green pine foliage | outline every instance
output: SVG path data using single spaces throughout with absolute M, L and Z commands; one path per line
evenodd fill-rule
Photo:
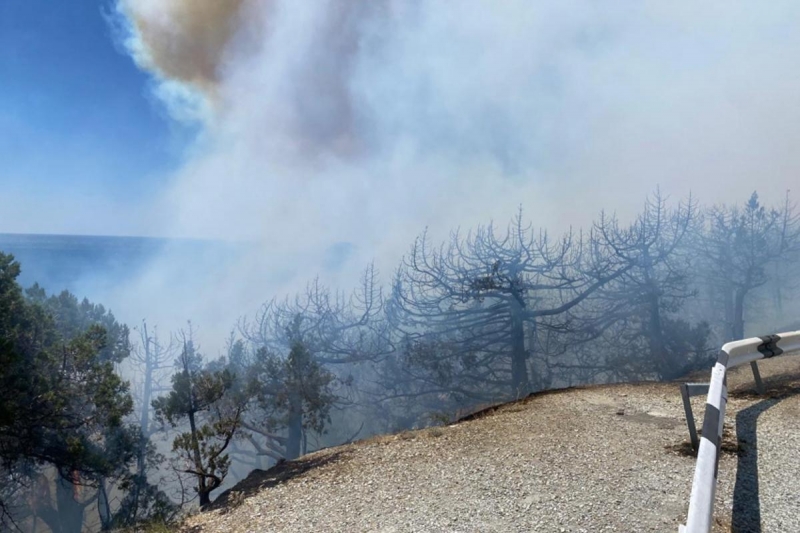
M 230 394 L 234 381 L 234 376 L 228 369 L 214 370 L 203 366 L 202 357 L 196 350 L 191 340 L 187 339 L 178 362 L 179 371 L 172 376 L 172 389 L 169 394 L 153 401 L 157 421 L 167 422 L 173 427 L 185 427 L 188 422 L 188 430 L 180 432 L 173 441 L 173 451 L 182 472 L 195 476 L 197 483 L 196 489 L 201 507 L 210 504 L 210 494 L 222 484 L 228 473 L 230 459 L 226 451 L 236 435 L 240 425 L 244 404 L 233 400 L 234 395 Z
M 295 317 L 286 332 L 290 350 L 284 357 L 264 347 L 259 348 L 248 371 L 250 377 L 249 388 L 262 417 L 251 424 L 251 428 L 264 430 L 263 434 L 286 430 L 286 437 L 277 439 L 282 446 L 283 458 L 292 459 L 302 455 L 307 431 L 322 435 L 330 422 L 330 409 L 338 399 L 332 388 L 336 379 L 333 373 L 320 363 L 309 348 L 300 331 L 301 317 Z
M 17 282 L 21 267 L 11 255 L 0 253 L 0 467 L 13 481 L 0 489 L 0 503 L 5 521 L 25 514 L 25 507 L 19 501 L 17 488 L 45 468 L 53 467 L 62 480 L 59 490 L 69 491 L 69 485 L 76 482 L 90 486 L 107 477 L 120 475 L 132 458 L 132 439 L 122 420 L 133 410 L 127 384 L 115 371 L 114 364 L 127 357 L 127 328 L 118 324 L 109 312 L 86 301 L 80 302 L 68 292 L 49 298 L 39 286 L 25 293 Z M 67 498 L 57 498 L 58 507 L 38 509 L 38 513 L 54 531 L 79 531 L 83 512 L 82 502 L 69 503 Z

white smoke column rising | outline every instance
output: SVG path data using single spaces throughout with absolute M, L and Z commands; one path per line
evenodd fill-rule
M 333 284 L 350 286 L 359 270 L 373 257 L 386 274 L 415 236 L 427 225 L 439 236 L 459 225 L 466 227 L 492 219 L 505 223 L 521 203 L 534 224 L 555 230 L 588 224 L 602 207 L 630 215 L 655 186 L 678 198 L 691 192 L 705 202 L 745 200 L 753 189 L 776 201 L 797 178 L 800 107 L 800 33 L 800 4 L 792 0 L 769 2 L 617 2 L 601 5 L 588 0 L 531 1 L 348 0 L 121 0 L 120 9 L 130 23 L 129 50 L 162 83 L 160 93 L 178 118 L 202 116 L 204 133 L 158 208 L 163 215 L 153 233 L 256 241 L 253 253 L 215 272 L 213 287 L 204 286 L 200 302 L 185 282 L 186 310 L 228 328 L 233 318 L 273 295 L 296 288 L 320 272 Z M 162 297 L 173 280 L 162 264 L 135 290 L 137 298 L 152 290 Z M 344 242 L 352 252 L 338 268 L 324 268 L 329 249 Z

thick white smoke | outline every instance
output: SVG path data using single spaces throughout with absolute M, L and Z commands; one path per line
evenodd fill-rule
M 632 214 L 655 186 L 678 198 L 691 192 L 703 202 L 742 201 L 756 188 L 768 199 L 778 199 L 798 179 L 800 134 L 800 32 L 800 3 L 790 0 L 765 3 L 727 1 L 619 2 L 600 4 L 588 0 L 528 1 L 465 0 L 457 3 L 434 0 L 121 0 L 120 11 L 129 24 L 128 46 L 140 66 L 161 82 L 159 93 L 178 119 L 198 116 L 205 129 L 156 211 L 151 233 L 254 241 L 246 258 L 221 266 L 198 287 L 182 266 L 173 273 L 164 261 L 133 289 L 117 296 L 143 302 L 140 313 L 152 314 L 145 294 L 155 301 L 171 300 L 161 308 L 224 329 L 259 302 L 300 285 L 323 270 L 331 283 L 347 286 L 372 257 L 387 274 L 416 234 L 429 225 L 437 234 L 491 219 L 506 222 L 521 203 L 535 225 L 557 229 L 588 224 L 601 208 Z M 338 268 L 326 268 L 332 250 L 348 250 Z

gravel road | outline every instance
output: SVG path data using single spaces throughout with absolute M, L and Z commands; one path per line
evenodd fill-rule
M 695 459 L 686 453 L 688 438 L 678 385 L 646 383 L 573 389 L 538 395 L 455 425 L 381 437 L 314 453 L 265 473 L 257 471 L 225 497 L 227 506 L 188 518 L 184 527 L 195 532 L 409 532 L 675 532 L 685 519 Z M 800 396 L 791 396 L 800 392 L 800 357 L 785 357 L 760 363 L 770 392 L 764 397 L 754 396 L 749 368 L 734 369 L 729 378 L 731 389 L 717 495 L 715 531 L 730 531 L 732 520 L 738 531 L 751 531 L 778 532 L 800 532 Z M 695 414 L 702 417 L 704 397 L 694 399 Z

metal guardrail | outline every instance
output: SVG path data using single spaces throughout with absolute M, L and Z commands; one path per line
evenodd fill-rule
M 727 384 L 726 373 L 728 369 L 795 350 L 800 350 L 800 330 L 797 331 L 731 342 L 723 345 L 711 375 L 706 403 L 706 407 L 697 456 L 697 460 L 690 500 L 687 522 L 685 526 L 680 526 L 680 533 L 709 533 L 711 529 L 715 494 L 717 482 L 718 466 L 727 398 Z M 754 367 L 755 378 L 760 382 L 760 376 Z

